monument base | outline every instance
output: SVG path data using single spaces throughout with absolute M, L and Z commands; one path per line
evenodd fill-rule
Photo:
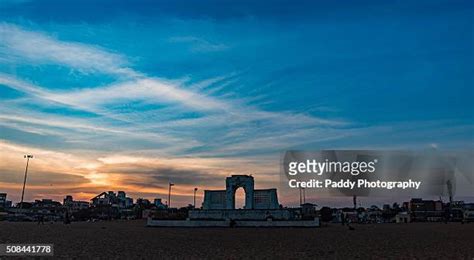
M 260 209 L 254 209 L 250 210 L 242 209 L 215 209 L 211 210 L 189 210 L 189 219 L 194 220 L 266 220 L 270 219 L 275 220 L 295 220 L 296 218 L 294 212 L 287 209 L 270 209 L 266 210 Z
M 320 222 L 318 217 L 313 220 L 286 220 L 278 221 L 268 220 L 264 221 L 248 220 L 238 220 L 234 221 L 228 220 L 166 220 L 156 220 L 149 218 L 147 222 L 147 226 L 152 227 L 320 227 Z

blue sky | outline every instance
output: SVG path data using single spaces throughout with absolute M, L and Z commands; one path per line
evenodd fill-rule
M 473 92 L 474 54 L 473 1 L 345 1 L 337 4 L 323 1 L 198 1 L 8 1 L 0 3 L 0 134 L 4 162 L 1 166 L 0 189 L 21 184 L 20 169 L 11 169 L 12 163 L 22 164 L 22 152 L 33 151 L 41 155 L 36 159 L 42 177 L 32 181 L 32 197 L 43 195 L 57 196 L 74 186 L 80 187 L 74 193 L 83 198 L 108 187 L 126 188 L 140 197 L 166 193 L 160 185 L 148 185 L 152 182 L 164 184 L 170 179 L 182 180 L 181 200 L 186 201 L 193 191 L 187 186 L 220 187 L 224 176 L 238 172 L 252 172 L 264 186 L 277 183 L 279 153 L 287 149 L 427 149 L 434 147 L 445 149 L 471 149 L 473 145 Z M 45 191 L 45 182 L 56 187 L 54 195 Z M 55 175 L 65 177 L 60 184 L 50 180 Z

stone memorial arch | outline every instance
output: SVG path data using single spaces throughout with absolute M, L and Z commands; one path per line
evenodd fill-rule
M 204 193 L 203 210 L 235 210 L 235 200 L 236 190 L 243 187 L 245 194 L 245 204 L 244 209 L 248 211 L 250 210 L 271 209 L 278 209 L 279 207 L 277 193 L 277 189 L 254 189 L 254 178 L 249 175 L 234 175 L 226 178 L 226 190 L 205 190 Z
M 226 178 L 226 209 L 235 209 L 235 198 L 236 190 L 242 187 L 245 192 L 245 204 L 244 209 L 254 209 L 254 177 L 247 175 L 234 175 Z

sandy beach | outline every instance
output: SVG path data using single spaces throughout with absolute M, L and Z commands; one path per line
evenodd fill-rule
M 114 221 L 116 222 L 76 223 L 66 225 L 59 223 L 49 224 L 0 222 L 0 243 L 53 243 L 56 257 L 99 258 L 191 258 L 195 259 L 224 258 L 228 259 L 245 258 L 325 258 L 335 259 L 360 258 L 403 258 L 472 259 L 474 255 L 474 224 L 448 223 L 450 224 L 436 223 L 387 224 L 369 225 L 354 225 L 355 230 L 349 230 L 345 227 L 333 224 L 316 229 L 298 228 L 192 228 L 157 228 L 145 227 L 145 221 Z

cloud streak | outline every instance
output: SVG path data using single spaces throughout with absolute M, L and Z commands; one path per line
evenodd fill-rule
M 44 63 L 58 64 L 71 67 L 85 73 L 96 72 L 104 72 L 116 75 L 130 77 L 136 77 L 141 75 L 127 67 L 128 63 L 126 59 L 118 54 L 112 53 L 97 46 L 92 46 L 80 43 L 63 42 L 39 32 L 28 31 L 11 24 L 4 23 L 0 25 L 0 33 L 1 43 L 0 51 L 9 56 L 19 56 L 23 59 Z
M 229 46 L 228 46 L 224 44 L 220 44 L 212 43 L 204 39 L 198 37 L 192 36 L 175 36 L 177 37 L 172 37 L 168 40 L 172 43 L 184 43 L 189 44 L 192 51 L 197 52 L 214 52 L 223 51 L 229 49 Z

